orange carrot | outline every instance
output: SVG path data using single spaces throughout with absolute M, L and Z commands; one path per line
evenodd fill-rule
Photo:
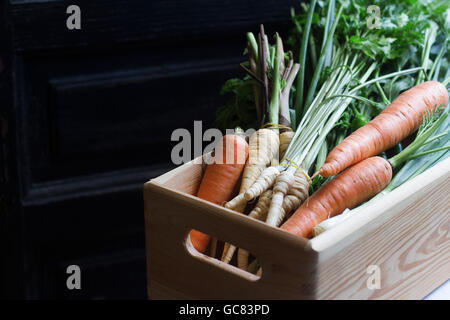
M 312 236 L 313 228 L 321 222 L 329 218 L 341 213 L 347 208 L 352 208 L 369 199 L 384 189 L 390 183 L 392 176 L 392 168 L 390 162 L 380 157 L 376 156 L 364 160 L 349 168 L 333 179 L 329 181 L 320 188 L 298 208 L 294 213 L 280 228 L 298 236 L 308 238 Z
M 228 134 L 224 136 L 222 140 L 215 149 L 214 157 L 216 161 L 208 165 L 206 169 L 197 193 L 198 197 L 211 202 L 221 205 L 230 199 L 234 190 L 235 186 L 238 182 L 245 165 L 249 152 L 247 143 L 244 138 L 237 135 Z M 210 240 L 210 236 L 193 229 L 190 233 L 190 240 L 196 250 L 203 253 L 206 249 Z
M 447 88 L 442 84 L 436 81 L 427 81 L 416 86 L 402 93 L 382 112 L 376 117 L 364 126 L 354 132 L 346 138 L 329 153 L 324 164 L 320 169 L 318 173 L 324 177 L 334 176 L 349 166 L 367 158 L 378 154 L 392 147 L 400 142 L 415 131 L 421 123 L 424 113 L 440 105 L 447 106 L 449 99 Z

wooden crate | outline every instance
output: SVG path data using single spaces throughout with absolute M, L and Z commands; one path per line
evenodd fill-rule
M 450 201 L 450 157 L 403 185 L 370 206 L 364 212 L 352 217 L 342 224 L 310 240 L 299 238 L 246 216 L 194 197 L 204 168 L 201 164 L 188 163 L 145 184 L 144 189 L 146 230 L 147 270 L 148 295 L 150 299 L 421 299 L 448 279 L 450 274 Z M 263 269 L 261 278 L 197 252 L 187 240 L 190 229 L 196 229 L 248 250 L 258 257 Z M 367 283 L 374 274 L 368 273 L 372 264 L 379 267 L 381 289 L 369 289 Z

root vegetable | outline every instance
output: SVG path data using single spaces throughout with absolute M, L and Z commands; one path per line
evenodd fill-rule
M 416 86 L 402 93 L 381 113 L 366 125 L 358 129 L 345 139 L 329 153 L 324 165 L 320 169 L 318 173 L 324 177 L 329 177 L 337 174 L 349 166 L 367 158 L 378 154 L 392 147 L 414 132 L 418 128 L 421 123 L 424 113 L 440 105 L 447 106 L 449 99 L 447 88 L 439 82 L 435 81 L 427 81 Z
M 257 130 L 250 138 L 249 145 L 249 154 L 247 163 L 245 166 L 239 195 L 237 200 L 233 199 L 226 207 L 231 208 L 239 212 L 243 212 L 247 203 L 247 200 L 243 199 L 245 191 L 253 184 L 267 166 L 271 164 L 272 160 L 277 154 L 279 146 L 279 140 L 278 133 L 271 129 L 263 129 L 265 128 Z M 227 243 L 225 243 L 221 260 L 227 263 L 230 261 L 236 249 L 236 247 Z
M 283 158 L 290 143 L 294 135 L 294 132 L 292 131 L 284 131 L 286 132 L 282 132 L 279 137 L 280 143 L 279 149 L 280 159 L 282 159 Z
M 376 156 L 365 159 L 350 167 L 326 183 L 313 194 L 293 215 L 281 228 L 296 235 L 308 238 L 312 236 L 313 228 L 323 221 L 341 213 L 348 208 L 351 209 L 375 196 L 387 187 L 392 178 L 393 170 L 410 159 L 427 154 L 448 148 L 449 146 L 439 148 L 420 154 L 414 154 L 421 146 L 427 143 L 427 141 L 433 133 L 443 122 L 448 116 L 447 112 L 440 114 L 440 109 L 436 107 L 433 111 L 427 112 L 417 133 L 415 140 L 406 148 L 402 152 L 387 160 L 381 157 Z
M 245 163 L 240 157 L 245 156 L 244 160 L 248 158 L 249 149 L 248 145 L 244 138 L 237 135 L 225 135 L 215 150 L 217 158 L 220 158 L 220 151 L 223 159 L 232 159 L 231 163 L 226 163 L 230 161 L 222 161 L 208 165 L 203 176 L 197 195 L 198 197 L 216 204 L 221 205 L 226 201 L 230 199 L 236 184 L 239 180 L 244 168 Z M 190 233 L 190 240 L 195 249 L 200 252 L 205 252 L 210 240 L 210 236 L 193 229 Z
M 272 201 L 271 206 L 266 222 L 270 225 L 279 226 L 284 218 L 294 210 L 298 208 L 308 196 L 309 182 L 304 173 L 297 169 L 293 175 L 294 179 L 289 188 L 286 194 L 283 199 L 282 206 L 279 210 L 276 204 L 274 207 Z M 274 192 L 275 194 L 275 187 Z
M 258 220 L 263 221 L 266 219 L 269 209 L 272 196 L 272 190 L 266 190 L 260 197 L 255 207 L 249 214 L 249 216 Z M 237 264 L 240 269 L 247 270 L 248 266 L 249 253 L 246 249 L 239 248 L 237 255 Z
M 275 226 L 277 221 L 279 220 L 279 216 L 282 214 L 282 210 L 283 200 L 288 191 L 295 181 L 294 174 L 287 170 L 282 172 L 278 175 L 273 189 L 273 193 L 270 207 L 268 215 L 266 222 L 270 225 Z
M 390 163 L 382 157 L 372 157 L 362 161 L 347 169 L 339 175 L 325 184 L 318 190 L 305 202 L 299 208 L 280 228 L 296 235 L 307 238 L 312 237 L 313 228 L 321 222 L 328 218 L 341 213 L 347 208 L 352 208 L 364 201 L 374 196 L 385 188 L 392 178 L 392 169 Z
M 248 201 L 254 199 L 260 195 L 266 190 L 273 185 L 279 173 L 278 167 L 270 166 L 263 171 L 260 176 L 251 187 L 247 189 L 247 190 L 244 194 L 244 198 Z

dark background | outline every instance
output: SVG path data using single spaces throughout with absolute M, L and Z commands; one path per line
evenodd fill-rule
M 299 0 L 223 0 L 122 0 L 62 1 L 2 0 L 0 6 L 0 124 L 1 128 L 0 169 L 0 216 L 1 282 L 2 295 L 7 298 L 108 299 L 146 299 L 144 224 L 142 186 L 146 181 L 171 169 L 170 152 L 175 143 L 170 141 L 172 131 L 177 128 L 193 129 L 193 120 L 203 120 L 204 129 L 211 125 L 217 107 L 223 103 L 224 98 L 218 94 L 225 79 L 242 75 L 236 66 L 245 59 L 242 55 L 247 31 L 257 31 L 259 23 L 264 23 L 268 34 L 280 31 L 283 35 L 290 26 L 289 8 L 299 6 Z M 66 289 L 66 267 L 74 263 L 81 267 L 82 290 Z M 66 25 L 66 7 L 75 3 L 81 7 L 81 30 L 67 30 Z

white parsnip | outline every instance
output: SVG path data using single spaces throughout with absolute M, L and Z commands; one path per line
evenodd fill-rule
M 275 214 L 270 221 L 265 221 L 269 224 L 275 226 L 279 226 L 285 217 L 286 217 L 300 206 L 307 198 L 309 194 L 308 190 L 309 186 L 309 182 L 304 173 L 298 170 L 294 174 L 294 182 L 291 186 L 286 196 L 284 197 L 282 207 L 279 214 Z
M 266 190 L 272 186 L 276 179 L 279 173 L 278 168 L 274 166 L 270 166 L 263 171 L 260 176 L 251 187 L 247 189 L 247 190 L 244 194 L 244 198 L 248 201 L 254 199 L 262 194 Z
M 261 221 L 265 221 L 268 213 L 272 196 L 272 190 L 266 190 L 260 197 L 254 209 L 249 213 L 249 217 L 251 217 Z M 237 256 L 237 264 L 240 269 L 247 270 L 248 266 L 249 253 L 246 249 L 239 248 Z
M 244 197 L 245 191 L 252 185 L 261 174 L 267 166 L 271 164 L 272 160 L 278 152 L 279 146 L 279 135 L 275 130 L 262 128 L 256 131 L 249 139 L 249 155 L 247 163 L 244 170 L 239 195 L 225 205 L 226 207 L 243 213 L 248 202 Z M 236 247 L 228 243 L 225 243 L 221 260 L 227 263 L 231 260 L 236 249 Z
M 295 181 L 294 174 L 287 170 L 282 172 L 278 175 L 273 189 L 273 193 L 270 207 L 266 222 L 266 223 L 270 225 L 275 226 L 282 212 L 283 199 Z
M 247 190 L 256 180 L 262 172 L 271 162 L 278 152 L 279 146 L 279 137 L 277 132 L 272 129 L 259 129 L 250 137 L 249 144 L 249 153 L 248 162 L 245 167 L 242 180 L 241 189 Z
M 226 203 L 225 202 L 225 207 L 233 210 L 240 211 L 242 210 L 235 210 L 239 207 L 246 204 L 247 202 L 247 201 L 244 196 L 245 192 L 241 192 L 243 193 L 239 193 L 237 196 Z
M 248 271 L 249 260 L 250 252 L 244 249 L 240 248 L 238 249 L 237 258 L 237 264 L 238 268 L 244 270 L 244 271 Z
M 279 137 L 280 142 L 279 151 L 279 158 L 282 160 L 290 143 L 294 135 L 294 132 L 292 131 L 284 131 L 286 132 L 282 132 Z
M 251 217 L 262 221 L 266 219 L 269 209 L 272 196 L 272 190 L 266 190 L 259 198 L 257 204 L 256 204 L 254 209 L 249 213 L 249 217 Z
M 281 212 L 275 225 L 279 226 L 284 218 L 299 207 L 304 200 L 308 197 L 308 186 L 309 184 L 305 176 L 298 170 L 297 170 L 294 175 L 295 180 L 292 186 L 289 190 L 283 201 Z M 249 216 L 265 222 L 270 207 L 273 191 L 269 189 L 264 192 L 260 197 L 254 209 L 250 212 Z M 239 248 L 238 250 L 237 259 L 238 267 L 243 270 L 248 270 L 249 253 L 246 249 Z

